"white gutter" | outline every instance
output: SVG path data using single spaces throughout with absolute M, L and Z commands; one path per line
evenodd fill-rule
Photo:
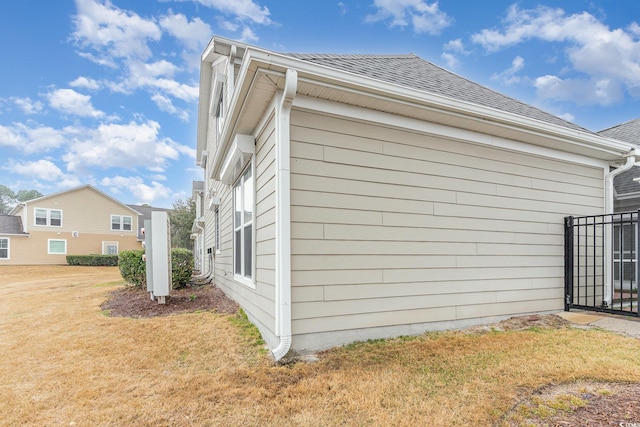
M 196 218 L 195 225 L 197 229 L 198 227 L 199 231 L 198 235 L 199 245 L 199 262 L 201 273 L 199 276 L 203 276 L 204 264 L 204 227 L 202 227 L 199 223 L 201 222 L 197 220 Z
M 290 114 L 293 101 L 296 94 L 298 81 L 298 72 L 292 69 L 287 69 L 286 73 L 284 91 L 276 95 L 276 148 L 275 152 L 276 170 L 275 184 L 276 188 L 276 246 L 275 327 L 275 333 L 280 339 L 280 344 L 271 352 L 277 362 L 284 357 L 290 350 L 292 341 L 291 322 L 291 227 L 290 194 L 291 189 L 290 176 Z
M 612 262 L 613 252 L 612 231 L 613 225 L 610 227 L 605 227 L 605 231 L 604 235 L 605 241 L 605 261 L 604 266 L 605 288 L 605 294 L 602 300 L 610 307 L 612 302 L 613 294 L 613 289 Z M 626 159 L 626 163 L 622 166 L 608 173 L 605 177 L 605 214 L 609 214 L 613 213 L 614 207 L 614 190 L 613 181 L 616 176 L 632 168 L 636 161 L 636 154 L 635 150 L 631 150 L 625 155 Z

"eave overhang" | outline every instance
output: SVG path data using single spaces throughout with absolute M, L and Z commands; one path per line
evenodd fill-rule
M 235 134 L 252 134 L 271 103 L 276 91 L 283 89 L 286 69 L 296 69 L 299 76 L 298 93 L 302 97 L 311 97 L 454 127 L 494 136 L 577 154 L 608 162 L 618 161 L 633 148 L 630 144 L 597 135 L 459 100 L 377 80 L 258 48 L 242 45 L 230 40 L 214 37 L 203 55 L 202 69 L 208 72 L 201 87 L 200 113 L 208 118 L 208 109 L 211 93 L 211 64 L 222 55 L 227 55 L 232 45 L 237 46 L 237 58 L 241 58 L 242 62 L 235 90 L 227 110 L 228 114 L 221 135 L 221 143 L 213 158 L 212 177 L 219 177 L 221 168 Z M 206 148 L 206 124 L 199 120 L 198 151 Z

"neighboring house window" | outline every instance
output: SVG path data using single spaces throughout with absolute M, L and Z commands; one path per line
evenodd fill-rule
M 35 225 L 47 226 L 62 227 L 62 210 L 40 208 L 36 208 L 34 216 L 35 218 Z
M 66 244 L 67 246 L 67 241 L 62 239 L 58 240 L 59 239 L 48 239 L 48 254 L 66 254 L 67 249 Z
M 111 215 L 111 231 L 132 231 L 132 216 Z
M 118 242 L 104 241 L 103 242 L 103 249 L 102 254 L 105 255 L 117 255 L 118 253 Z
M 215 242 L 215 248 L 217 254 L 220 250 L 220 223 L 219 208 L 216 208 L 215 213 L 215 234 L 214 238 Z
M 253 218 L 254 196 L 254 182 L 252 170 L 252 162 L 247 169 L 236 183 L 233 190 L 234 212 L 234 271 L 235 275 L 245 278 L 252 279 L 253 262 Z
M 9 238 L 0 238 L 0 260 L 5 260 L 9 259 Z

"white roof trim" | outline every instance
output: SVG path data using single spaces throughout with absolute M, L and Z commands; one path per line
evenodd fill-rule
M 255 153 L 255 138 L 251 135 L 247 135 L 237 134 L 234 139 L 230 149 L 224 161 L 220 174 L 220 181 L 229 185 L 238 177 L 246 164 Z

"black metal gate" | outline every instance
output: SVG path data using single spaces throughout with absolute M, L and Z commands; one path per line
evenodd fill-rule
M 565 312 L 573 308 L 636 316 L 639 316 L 638 271 L 640 251 L 637 250 L 640 239 L 640 230 L 638 226 L 640 211 L 580 217 L 565 217 Z

